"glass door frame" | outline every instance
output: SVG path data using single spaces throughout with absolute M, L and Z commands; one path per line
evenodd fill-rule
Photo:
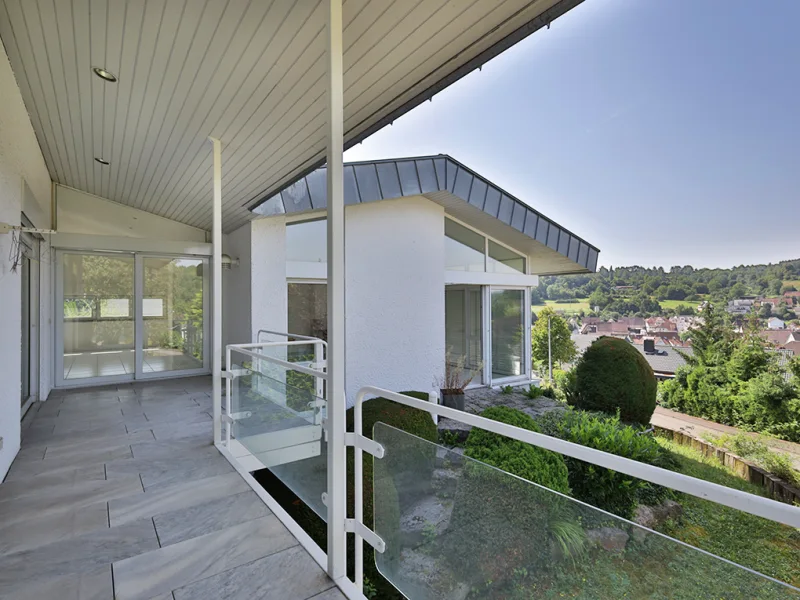
M 210 259 L 204 256 L 178 255 L 162 253 L 135 253 L 135 267 L 134 271 L 135 281 L 134 289 L 135 321 L 135 375 L 136 380 L 159 379 L 175 377 L 182 377 L 210 373 L 210 347 L 209 340 L 211 331 L 210 326 L 211 317 L 209 288 L 210 284 Z M 143 306 L 145 285 L 144 276 L 144 261 L 149 258 L 199 260 L 203 266 L 203 334 L 203 366 L 194 369 L 176 370 L 147 373 L 143 371 L 144 357 L 144 323 Z
M 147 253 L 132 251 L 99 251 L 68 248 L 69 249 L 55 249 L 54 340 L 54 348 L 55 388 L 73 388 L 130 382 L 136 380 L 163 379 L 206 374 L 210 373 L 210 338 L 211 327 L 210 294 L 210 260 L 207 256 L 161 253 Z M 63 258 L 65 254 L 120 257 L 134 257 L 134 269 L 133 295 L 134 303 L 134 350 L 135 364 L 134 373 L 122 375 L 91 377 L 70 380 L 64 378 L 64 279 Z M 144 321 L 142 312 L 144 285 L 144 258 L 163 258 L 201 260 L 203 265 L 203 366 L 196 369 L 143 373 L 143 345 Z
M 492 387 L 531 380 L 532 373 L 531 358 L 531 333 L 532 321 L 530 304 L 531 294 L 531 288 L 526 286 L 507 286 L 484 286 L 484 334 L 489 342 L 484 344 L 485 365 L 484 372 L 484 380 Z M 523 317 L 523 334 L 522 371 L 520 375 L 497 378 L 492 378 L 492 316 L 491 295 L 493 291 L 505 291 L 508 290 L 523 290 L 523 303 L 522 307 Z
M 21 351 L 21 361 L 28 361 L 28 367 L 25 373 L 28 379 L 27 387 L 28 397 L 22 397 L 26 387 L 25 382 L 21 380 L 21 411 L 20 418 L 23 418 L 30 407 L 39 397 L 40 341 L 40 280 L 41 274 L 40 259 L 41 253 L 40 238 L 30 233 L 21 233 L 20 238 L 20 246 L 25 248 L 26 257 L 22 259 L 28 262 L 27 279 L 28 293 L 20 298 L 21 307 L 24 312 L 27 308 L 27 312 L 21 315 L 22 326 L 27 324 L 27 340 L 23 337 Z M 21 286 L 26 283 L 23 279 L 24 265 L 20 265 Z M 23 222 L 26 226 L 30 226 L 28 220 L 23 218 Z M 23 298 L 27 300 L 27 307 L 23 304 Z M 24 376 L 22 368 L 20 376 Z

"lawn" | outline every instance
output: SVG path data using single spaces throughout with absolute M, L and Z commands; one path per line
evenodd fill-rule
M 665 309 L 674 309 L 681 305 L 691 306 L 696 308 L 700 303 L 700 301 L 674 300 L 663 300 L 658 303 Z
M 534 305 L 532 308 L 534 313 L 537 314 L 545 307 L 549 307 L 558 312 L 563 312 L 566 314 L 578 314 L 582 310 L 588 313 L 590 310 L 589 304 L 588 299 L 577 299 L 573 302 L 566 303 L 558 302 L 550 300 L 546 300 L 544 305 Z
M 792 286 L 799 290 L 800 290 L 800 280 L 787 280 L 783 282 L 783 285 L 790 286 Z
M 764 574 L 800 587 L 800 531 L 692 496 L 678 493 L 678 500 L 683 506 L 684 512 L 681 518 L 673 522 L 669 522 L 660 530 L 665 534 Z M 714 460 L 706 458 L 698 451 L 662 438 L 657 438 L 660 444 L 673 453 L 679 463 L 679 470 L 687 475 L 757 495 L 765 495 L 762 488 L 738 477 Z

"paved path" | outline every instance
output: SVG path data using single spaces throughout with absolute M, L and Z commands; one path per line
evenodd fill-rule
M 37 403 L 24 421 L 22 448 L 0 488 L 0 598 L 18 600 L 218 600 L 248 598 L 284 600 L 344 600 L 343 596 L 316 563 L 212 444 L 210 379 L 205 377 L 54 392 L 46 403 Z
M 679 431 L 701 438 L 704 433 L 715 435 L 744 433 L 755 438 L 758 434 L 743 431 L 738 428 L 691 416 L 657 406 L 651 422 L 655 426 L 674 431 Z M 792 458 L 795 468 L 800 470 L 800 444 L 760 436 L 761 440 L 765 442 L 773 450 L 785 453 Z

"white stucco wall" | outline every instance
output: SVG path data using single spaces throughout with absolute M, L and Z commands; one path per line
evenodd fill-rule
M 101 197 L 63 186 L 57 184 L 56 189 L 57 219 L 58 232 L 67 233 L 123 237 L 146 238 L 204 243 L 206 239 L 206 231 L 144 211 L 117 203 Z
M 444 209 L 422 197 L 378 202 L 348 207 L 346 217 L 346 387 L 349 407 L 360 387 L 373 385 L 395 391 L 413 390 L 430 391 L 434 386 L 434 378 L 443 372 L 445 351 L 444 316 Z
M 23 209 L 37 227 L 50 228 L 50 208 L 51 180 L 5 51 L 0 42 L 0 222 L 19 225 Z M 20 273 L 11 271 L 9 257 L 11 234 L 0 234 L 0 331 L 2 338 L 0 345 L 0 435 L 2 442 L 0 453 L 0 481 L 4 477 L 19 448 L 20 438 L 20 408 L 21 304 Z M 50 303 L 42 301 L 41 323 L 47 323 L 50 318 Z M 48 373 L 51 367 L 47 350 L 41 352 L 43 371 Z M 27 184 L 33 204 L 26 207 L 23 181 Z M 48 298 L 46 290 L 42 288 L 42 298 Z M 45 249 L 43 256 L 49 256 Z
M 251 227 L 248 223 L 235 231 L 223 236 L 223 253 L 239 260 L 239 266 L 223 270 L 222 274 L 223 284 L 223 339 L 224 345 L 235 343 L 247 343 L 252 341 L 251 311 Z
M 259 328 L 286 333 L 287 325 L 286 249 L 285 217 L 278 216 L 269 218 L 255 220 L 250 223 L 251 233 L 251 337 L 255 342 Z

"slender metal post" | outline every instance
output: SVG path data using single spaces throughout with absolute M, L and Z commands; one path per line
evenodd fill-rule
M 213 332 L 211 337 L 212 345 L 213 415 L 213 428 L 215 445 L 221 443 L 221 403 L 222 329 L 222 243 L 221 180 L 221 142 L 217 139 L 209 138 L 213 146 L 213 214 L 212 237 L 213 246 L 212 267 L 213 279 L 212 288 L 213 292 L 212 313 Z
M 346 537 L 345 528 L 346 506 L 345 419 L 346 402 L 345 397 L 345 289 L 344 256 L 345 242 L 343 188 L 343 69 L 342 46 L 342 0 L 329 0 L 327 26 L 328 49 L 327 183 L 327 251 L 328 337 L 328 402 L 327 409 L 328 461 L 327 499 L 328 519 L 328 574 L 334 581 L 346 577 Z
M 551 319 L 548 315 L 548 361 L 549 377 L 549 381 L 552 385 L 552 358 L 551 335 Z

